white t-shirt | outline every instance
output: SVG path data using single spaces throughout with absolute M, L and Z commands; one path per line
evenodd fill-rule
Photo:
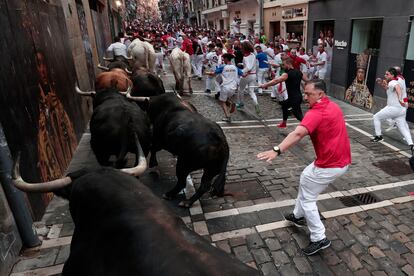
M 280 71 L 280 66 L 282 64 L 281 53 L 279 53 L 275 55 L 274 58 L 274 64 L 278 64 L 279 66 L 279 67 L 272 67 L 275 68 L 275 73 L 276 77 L 279 77 Z
M 269 57 L 273 59 L 275 55 L 274 50 L 273 48 L 269 47 L 265 50 L 267 51 L 264 51 Z
M 324 65 L 319 65 L 317 66 L 317 70 L 321 72 L 326 72 L 327 68 L 327 53 L 325 51 L 321 53 L 318 50 L 317 57 L 317 63 L 325 62 Z
M 302 68 L 300 68 L 302 72 L 303 73 L 307 73 L 308 71 L 308 69 L 307 64 L 303 64 L 303 63 L 299 66 Z M 308 63 L 308 62 L 310 58 L 307 54 L 302 54 L 304 55 L 299 55 L 299 57 L 303 59 Z
M 114 57 L 117 56 L 125 56 L 123 57 L 127 58 L 127 49 L 126 45 L 120 42 L 115 42 L 110 45 L 107 50 L 109 52 L 113 52 Z
M 401 98 L 400 100 L 396 92 L 396 86 L 401 84 L 396 80 L 393 80 L 388 83 L 388 88 L 386 92 L 387 94 L 387 106 L 400 107 L 402 107 L 399 101 L 403 99 Z M 400 87 L 401 89 L 401 86 Z
M 254 74 L 256 73 L 256 57 L 253 52 L 250 55 L 243 57 L 243 73 Z
M 208 61 L 207 66 L 209 69 L 209 71 L 213 71 L 217 68 L 219 60 L 219 58 L 215 52 L 216 51 L 211 51 L 213 52 L 208 52 L 206 55 L 206 60 Z
M 236 90 L 239 78 L 239 74 L 241 74 L 242 73 L 238 71 L 241 70 L 234 65 L 230 64 L 227 65 L 221 65 L 221 66 L 217 68 L 216 73 L 220 73 L 222 77 L 222 86 L 229 89 Z
M 402 92 L 402 96 L 403 100 L 405 98 L 407 98 L 407 92 L 405 80 L 400 77 L 398 77 L 398 82 L 400 85 Z

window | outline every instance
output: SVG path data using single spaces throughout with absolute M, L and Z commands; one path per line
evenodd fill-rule
M 382 30 L 382 19 L 359 19 L 357 20 L 353 20 L 352 38 L 351 53 L 358 54 L 363 52 L 368 49 L 372 55 L 378 55 L 380 47 L 380 43 Z
M 409 60 L 414 60 L 414 22 L 413 20 L 414 18 L 411 18 L 411 28 L 408 45 L 407 50 L 406 59 Z

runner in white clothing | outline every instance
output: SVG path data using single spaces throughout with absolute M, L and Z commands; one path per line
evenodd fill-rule
M 206 72 L 207 75 L 214 76 L 220 74 L 222 78 L 221 89 L 219 100 L 221 106 L 225 115 L 224 121 L 231 122 L 231 118 L 230 114 L 235 111 L 235 105 L 231 99 L 237 91 L 237 86 L 239 82 L 239 76 L 243 76 L 243 71 L 232 64 L 232 59 L 234 56 L 230 54 L 223 54 L 222 58 L 224 62 L 224 65 L 220 65 L 214 72 Z M 231 106 L 229 111 L 227 106 Z
M 256 95 L 254 92 L 254 87 L 252 86 L 257 86 L 256 77 L 256 57 L 254 53 L 253 45 L 248 41 L 244 41 L 241 45 L 242 51 L 244 56 L 243 59 L 243 77 L 240 81 L 239 98 L 239 102 L 237 106 L 238 108 L 242 108 L 244 105 L 244 90 L 248 87 L 250 97 L 251 97 L 254 103 L 256 112 L 258 114 L 260 113 L 260 109 L 258 103 Z
M 218 63 L 218 57 L 215 50 L 215 45 L 214 43 L 210 43 L 209 45 L 208 43 L 208 53 L 207 53 L 205 58 L 204 63 L 206 66 L 207 71 L 212 72 L 216 70 Z M 205 93 L 210 94 L 213 89 L 212 90 L 213 84 L 216 89 L 215 81 L 215 77 L 213 76 L 208 76 L 206 79 L 206 88 Z
M 317 58 L 317 62 L 310 65 L 311 67 L 315 67 L 315 65 L 317 69 L 316 70 L 315 76 L 320 79 L 324 80 L 326 75 L 327 69 L 327 54 L 324 49 L 324 47 L 321 43 L 318 47 L 318 52 L 316 58 Z
M 403 97 L 403 91 L 401 85 L 398 80 L 398 74 L 396 68 L 389 68 L 385 75 L 385 80 L 377 79 L 377 82 L 386 90 L 387 96 L 387 105 L 377 113 L 373 117 L 374 122 L 375 134 L 374 138 L 370 141 L 374 142 L 378 142 L 383 140 L 381 133 L 381 120 L 391 119 L 395 120 L 398 128 L 400 132 L 404 138 L 407 144 L 413 149 L 413 143 L 410 131 L 407 123 L 405 118 L 408 105 L 408 99 Z

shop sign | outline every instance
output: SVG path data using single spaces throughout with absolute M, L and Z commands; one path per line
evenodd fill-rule
M 337 49 L 342 49 L 346 48 L 348 43 L 347 42 L 342 40 L 342 41 L 335 40 L 334 45 Z
M 306 16 L 306 9 L 304 8 L 292 8 L 290 9 L 282 10 L 282 18 L 285 19 L 289 19 L 298 17 L 302 17 Z

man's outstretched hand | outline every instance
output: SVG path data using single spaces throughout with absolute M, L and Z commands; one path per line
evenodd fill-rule
M 265 160 L 266 162 L 271 163 L 273 159 L 274 159 L 279 155 L 274 150 L 271 150 L 267 151 L 261 152 L 257 154 L 257 159 L 261 160 Z

